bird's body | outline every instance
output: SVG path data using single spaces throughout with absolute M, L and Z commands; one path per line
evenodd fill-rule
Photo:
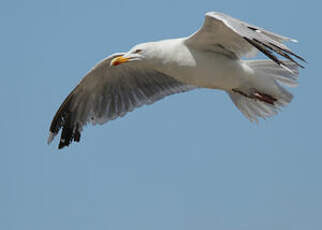
M 292 99 L 292 95 L 281 86 L 283 85 L 293 87 L 297 85 L 298 66 L 303 67 L 290 56 L 305 61 L 282 44 L 282 41 L 295 41 L 243 22 L 221 13 L 212 12 L 206 14 L 206 19 L 201 29 L 189 37 L 152 42 L 136 45 L 126 53 L 115 54 L 105 59 L 95 66 L 82 80 L 66 99 L 57 112 L 51 124 L 49 140 L 50 143 L 61 127 L 63 128 L 59 148 L 69 145 L 73 141 L 79 141 L 82 127 L 89 122 L 102 124 L 108 121 L 124 115 L 135 108 L 145 104 L 150 104 L 166 96 L 198 88 L 207 88 L 225 90 L 239 110 L 251 121 L 257 121 L 258 117 L 264 118 L 274 116 L 281 106 L 287 105 Z M 259 50 L 272 60 L 241 60 L 242 56 L 251 57 Z M 284 60 L 277 59 L 274 52 L 288 59 Z
M 160 67 L 159 71 L 163 72 L 182 82 L 204 88 L 220 89 L 227 90 L 238 87 L 250 74 L 250 69 L 246 67 L 244 63 L 239 59 L 232 60 L 232 59 L 220 53 L 214 52 L 204 52 L 189 46 L 185 44 L 183 39 L 178 39 L 174 42 L 176 45 L 175 50 L 178 50 L 172 57 L 170 61 Z

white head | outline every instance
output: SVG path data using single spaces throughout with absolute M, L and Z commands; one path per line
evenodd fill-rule
M 149 42 L 151 43 L 145 43 L 139 44 L 135 46 L 122 56 L 117 57 L 113 59 L 112 60 L 110 63 L 111 66 L 117 66 L 117 65 L 129 62 L 136 61 L 152 60 L 155 55 L 155 51 L 156 47 L 155 43 Z

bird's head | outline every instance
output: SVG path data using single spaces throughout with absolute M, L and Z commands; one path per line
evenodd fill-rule
M 121 56 L 115 57 L 115 58 L 111 60 L 110 65 L 112 66 L 116 66 L 121 64 L 130 62 L 135 61 L 141 61 L 145 59 L 149 55 L 149 51 L 151 48 L 151 46 L 147 43 L 143 43 L 145 44 L 140 44 L 135 46 L 131 49 L 125 54 Z

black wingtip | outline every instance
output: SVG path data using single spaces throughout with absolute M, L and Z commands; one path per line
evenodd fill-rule
M 65 123 L 64 123 L 62 132 L 60 140 L 58 147 L 58 149 L 61 149 L 65 147 L 70 145 L 73 141 L 78 142 L 80 141 L 81 133 L 80 135 L 78 123 L 75 127 L 74 127 L 72 123 L 71 114 L 70 112 L 66 117 Z
M 286 54 L 287 53 L 295 57 L 305 63 L 307 63 L 307 61 L 302 57 L 296 54 L 290 50 L 288 49 L 284 49 L 275 45 L 276 44 L 270 43 L 268 44 L 272 46 L 267 48 L 273 49 L 271 48 L 274 47 L 276 48 L 274 50 L 281 55 L 285 57 L 298 65 L 299 67 L 304 68 L 304 66 L 303 66 L 297 62 L 288 55 Z M 281 52 L 279 51 L 284 51 L 282 52 Z M 284 54 L 283 52 L 284 52 L 285 52 Z
M 73 141 L 79 142 L 80 140 L 81 135 L 79 129 L 80 128 L 78 124 L 74 122 L 73 118 L 73 114 L 71 110 L 71 106 L 73 97 L 73 91 L 64 101 L 56 113 L 51 124 L 50 128 L 50 132 L 54 135 L 58 134 L 59 130 L 62 129 L 59 145 L 58 144 L 58 149 L 61 149 L 65 147 L 65 146 L 69 146 Z
M 58 149 L 61 149 L 65 147 L 65 146 L 69 146 L 68 145 L 64 145 L 64 143 L 60 141 L 59 146 L 58 144 Z
M 246 41 L 255 47 L 265 55 L 273 61 L 282 67 L 285 66 L 283 67 L 287 66 L 284 62 L 276 57 L 273 52 L 274 52 L 286 58 L 298 66 L 302 68 L 304 68 L 304 66 L 300 64 L 291 57 L 287 54 L 289 54 L 305 62 L 305 60 L 301 57 L 297 55 L 291 51 L 290 50 L 279 47 L 276 45 L 272 43 L 269 43 L 267 44 L 256 39 L 250 39 L 246 37 L 243 37 Z

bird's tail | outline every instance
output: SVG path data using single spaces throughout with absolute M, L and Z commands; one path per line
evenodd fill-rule
M 297 87 L 298 72 L 297 65 L 289 61 L 284 61 L 286 68 L 281 67 L 275 63 L 269 60 L 248 60 L 244 63 L 253 70 L 254 73 L 252 78 L 242 86 L 238 88 L 228 91 L 229 96 L 240 111 L 251 121 L 256 121 L 257 123 L 259 117 L 264 118 L 271 117 L 279 111 L 281 107 L 286 106 L 293 98 L 292 94 L 286 90 L 283 86 L 293 87 Z

